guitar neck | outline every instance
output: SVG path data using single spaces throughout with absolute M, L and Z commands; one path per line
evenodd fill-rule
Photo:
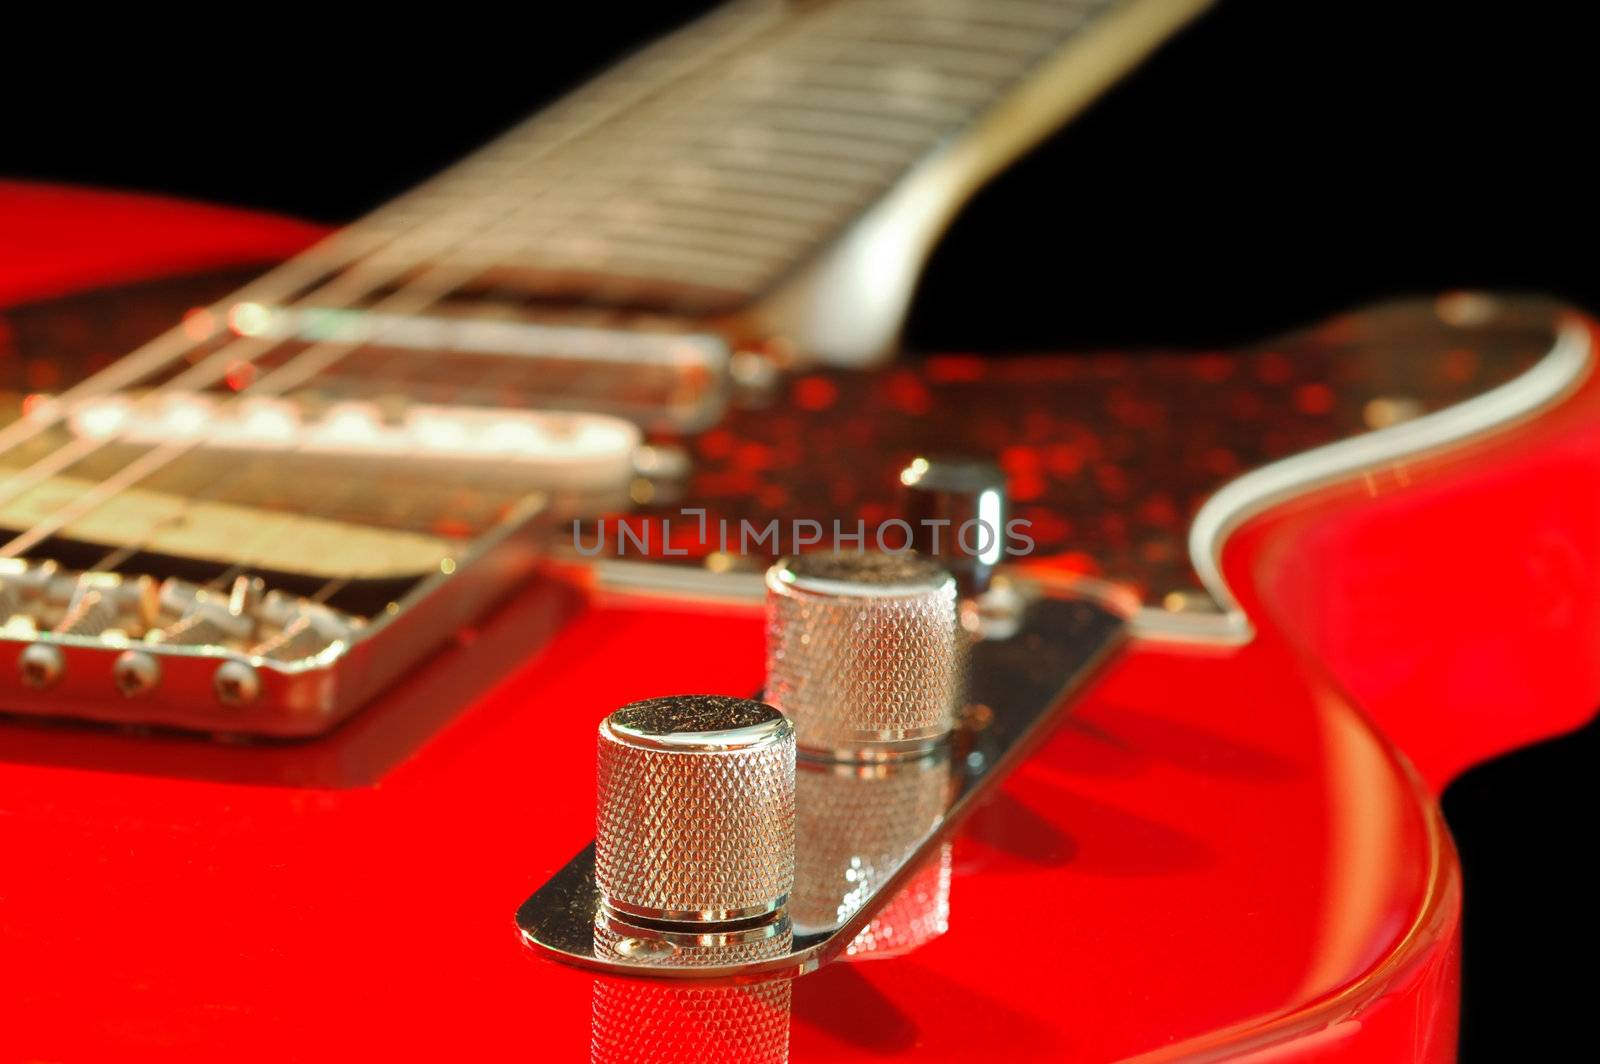
M 979 183 L 1090 100 L 1103 87 L 1204 5 L 1204 0 L 838 0 L 816 3 L 739 0 L 649 48 L 442 175 L 356 225 L 349 236 L 364 248 L 363 271 L 406 278 L 446 261 L 456 273 L 449 287 L 509 294 L 549 307 L 602 306 L 713 322 L 745 338 L 778 335 L 807 355 L 843 362 L 865 362 L 891 343 L 924 254 L 955 209 Z

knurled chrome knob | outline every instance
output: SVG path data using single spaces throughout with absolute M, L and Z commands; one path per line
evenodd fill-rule
M 801 555 L 779 561 L 767 574 L 767 680 L 765 697 L 795 723 L 798 746 L 808 754 L 846 759 L 871 759 L 904 756 L 929 750 L 953 729 L 960 696 L 963 634 L 958 621 L 957 586 L 947 570 L 912 554 L 842 553 Z
M 776 709 L 760 702 L 723 696 L 689 695 L 634 702 L 612 713 L 599 727 L 595 869 L 597 886 L 606 908 L 625 917 L 698 924 L 747 919 L 774 912 L 786 904 L 794 879 L 795 749 L 793 726 Z

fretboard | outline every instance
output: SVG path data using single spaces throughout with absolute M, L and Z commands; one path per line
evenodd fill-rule
M 375 261 L 386 269 L 447 259 L 479 281 L 549 300 L 665 310 L 693 318 L 725 317 L 775 299 L 787 283 L 923 175 L 915 204 L 892 221 L 901 246 L 871 252 L 915 257 L 971 187 L 1046 132 L 1203 4 L 1201 0 L 839 0 L 811 3 L 739 0 L 645 51 L 358 226 L 364 237 L 382 243 Z

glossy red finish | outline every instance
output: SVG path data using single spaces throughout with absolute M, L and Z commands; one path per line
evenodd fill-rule
M 1450 725 L 1462 735 L 1447 747 L 1427 738 L 1454 689 L 1444 682 L 1465 621 L 1409 612 L 1410 584 L 1383 582 L 1366 596 L 1415 661 L 1438 664 L 1409 690 L 1389 674 L 1394 662 L 1331 627 L 1341 580 L 1392 548 L 1410 552 L 1419 512 L 1440 525 L 1468 497 L 1479 517 L 1561 472 L 1586 470 L 1593 450 L 1575 424 L 1569 437 L 1494 440 L 1491 488 L 1466 486 L 1467 467 L 1444 462 L 1371 506 L 1338 489 L 1253 522 L 1229 546 L 1225 568 L 1261 625 L 1256 641 L 1235 651 L 1132 645 L 1079 697 L 1066 724 L 976 813 L 957 840 L 949 933 L 902 958 L 835 965 L 795 983 L 789 1048 L 795 1061 L 1045 1059 L 1451 1060 L 1460 897 L 1455 856 L 1426 785 L 1340 691 L 1360 691 L 1436 784 L 1466 759 L 1567 726 L 1595 668 L 1586 660 L 1537 681 L 1562 698 L 1525 700 L 1512 727 L 1484 696 Z M 749 609 L 593 601 L 537 584 L 341 731 L 309 744 L 251 747 L 0 722 L 0 1056 L 19 1059 L 584 1058 L 589 1054 L 592 978 L 533 956 L 515 939 L 511 912 L 592 834 L 590 738 L 597 719 L 621 702 L 673 689 L 749 693 L 762 679 L 761 619 Z M 1505 668 L 1561 662 L 1524 644 L 1586 636 L 1592 606 L 1550 591 Z M 1514 574 L 1478 584 L 1474 616 L 1528 611 Z M 1590 525 L 1563 526 L 1540 571 L 1559 565 Z M 1543 510 L 1492 526 L 1526 531 L 1570 512 Z M 1310 576 L 1295 560 L 1311 546 L 1325 572 Z M 1309 660 L 1326 655 L 1337 683 Z

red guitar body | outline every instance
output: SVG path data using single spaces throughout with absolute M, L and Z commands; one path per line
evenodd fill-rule
M 1575 487 L 1600 482 L 1600 384 L 1585 379 L 1545 416 L 1286 499 L 1234 529 L 1222 543 L 1220 571 L 1255 628 L 1252 640 L 1234 648 L 1132 640 L 1097 676 L 1050 739 L 963 826 L 954 843 L 948 931 L 902 957 L 836 962 L 795 982 L 786 1039 L 791 1060 L 1068 1060 L 1451 1061 L 1455 1051 L 1461 899 L 1459 868 L 1435 796 L 1464 767 L 1581 724 L 1600 700 L 1599 495 Z M 243 745 L 0 720 L 0 1057 L 19 1060 L 586 1059 L 591 1053 L 594 977 L 538 957 L 517 939 L 512 912 L 592 836 L 592 735 L 597 719 L 623 702 L 683 689 L 748 694 L 762 684 L 762 617 L 747 607 L 608 598 L 553 574 L 516 593 L 492 616 L 333 734 L 301 743 Z M 297 223 L 135 197 L 0 184 L 0 300 L 9 306 L 99 286 L 279 259 L 318 235 Z M 654 1044 L 655 1059 L 693 1059 L 718 1037 L 684 1020 L 683 1045 Z M 765 1059 L 760 1050 L 723 1043 L 719 1059 Z

